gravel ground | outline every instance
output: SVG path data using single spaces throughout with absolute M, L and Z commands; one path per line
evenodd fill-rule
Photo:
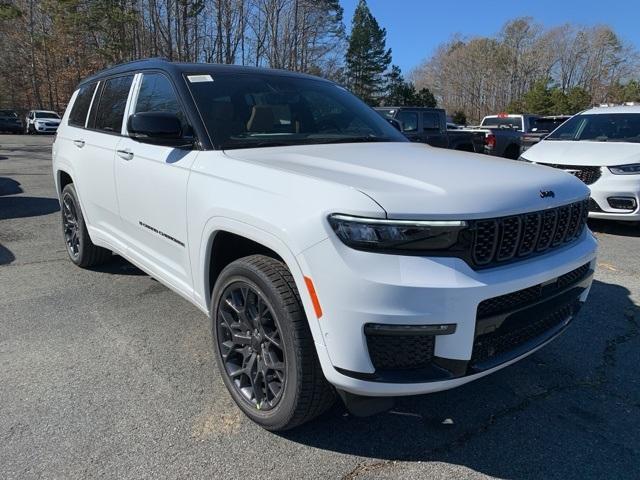
M 401 400 L 394 411 L 364 420 L 350 417 L 339 404 L 315 422 L 287 434 L 267 433 L 243 417 L 230 399 L 214 366 L 207 318 L 194 307 L 118 256 L 107 266 L 92 271 L 78 269 L 67 259 L 61 238 L 58 207 L 51 172 L 50 151 L 51 137 L 0 135 L 0 478 L 263 478 L 487 478 L 640 478 L 640 228 L 610 223 L 591 223 L 601 243 L 599 266 L 589 301 L 568 333 L 529 358 L 494 375 L 452 391 Z

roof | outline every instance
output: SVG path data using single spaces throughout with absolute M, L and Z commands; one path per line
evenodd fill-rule
M 98 72 L 82 80 L 80 85 L 99 80 L 105 77 L 130 72 L 137 72 L 143 70 L 161 70 L 177 76 L 185 73 L 202 74 L 235 73 L 238 74 L 253 74 L 289 76 L 319 80 L 329 81 L 316 76 L 284 70 L 259 67 L 206 63 L 191 63 L 175 62 L 162 58 L 150 58 L 125 63 L 114 66 Z
M 614 114 L 631 113 L 633 114 L 640 113 L 640 105 L 620 105 L 622 106 L 601 107 L 597 107 L 581 112 L 581 114 Z

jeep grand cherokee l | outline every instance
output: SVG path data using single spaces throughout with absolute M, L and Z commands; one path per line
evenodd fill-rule
M 70 259 L 82 268 L 107 261 L 112 252 L 120 254 L 194 304 L 211 318 L 215 356 L 224 382 L 235 402 L 253 420 L 271 431 L 292 428 L 322 413 L 338 394 L 354 413 L 371 413 L 386 407 L 388 398 L 450 389 L 486 375 L 529 355 L 561 333 L 576 315 L 590 288 L 597 244 L 586 225 L 588 187 L 563 171 L 411 143 L 377 113 L 340 86 L 320 78 L 276 70 L 146 60 L 113 67 L 81 82 L 70 100 L 53 148 L 53 168 L 61 204 L 63 233 Z

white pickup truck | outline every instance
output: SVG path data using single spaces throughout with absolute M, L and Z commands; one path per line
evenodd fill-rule
M 233 399 L 250 418 L 271 431 L 291 428 L 317 416 L 330 406 L 337 392 L 353 413 L 366 415 L 389 407 L 394 396 L 422 394 L 456 387 L 489 374 L 535 352 L 566 329 L 589 294 L 596 255 L 596 241 L 586 226 L 588 187 L 563 171 L 411 143 L 372 109 L 338 85 L 316 77 L 266 69 L 146 60 L 117 66 L 82 81 L 72 97 L 53 146 L 53 170 L 62 208 L 62 229 L 70 259 L 81 268 L 107 261 L 114 251 L 177 292 L 210 317 L 218 369 Z

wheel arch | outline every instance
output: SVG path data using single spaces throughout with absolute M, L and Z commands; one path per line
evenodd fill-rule
M 323 344 L 321 331 L 310 294 L 306 287 L 304 271 L 308 271 L 301 257 L 296 257 L 286 243 L 273 233 L 245 223 L 226 217 L 216 217 L 208 221 L 203 230 L 199 251 L 197 264 L 193 270 L 196 274 L 196 284 L 194 290 L 196 300 L 202 303 L 209 313 L 212 301 L 211 296 L 215 281 L 224 267 L 234 260 L 256 253 L 266 255 L 279 260 L 288 268 L 294 279 L 315 342 Z M 229 248 L 233 251 L 224 252 L 215 248 Z M 217 261 L 214 254 L 220 255 Z

